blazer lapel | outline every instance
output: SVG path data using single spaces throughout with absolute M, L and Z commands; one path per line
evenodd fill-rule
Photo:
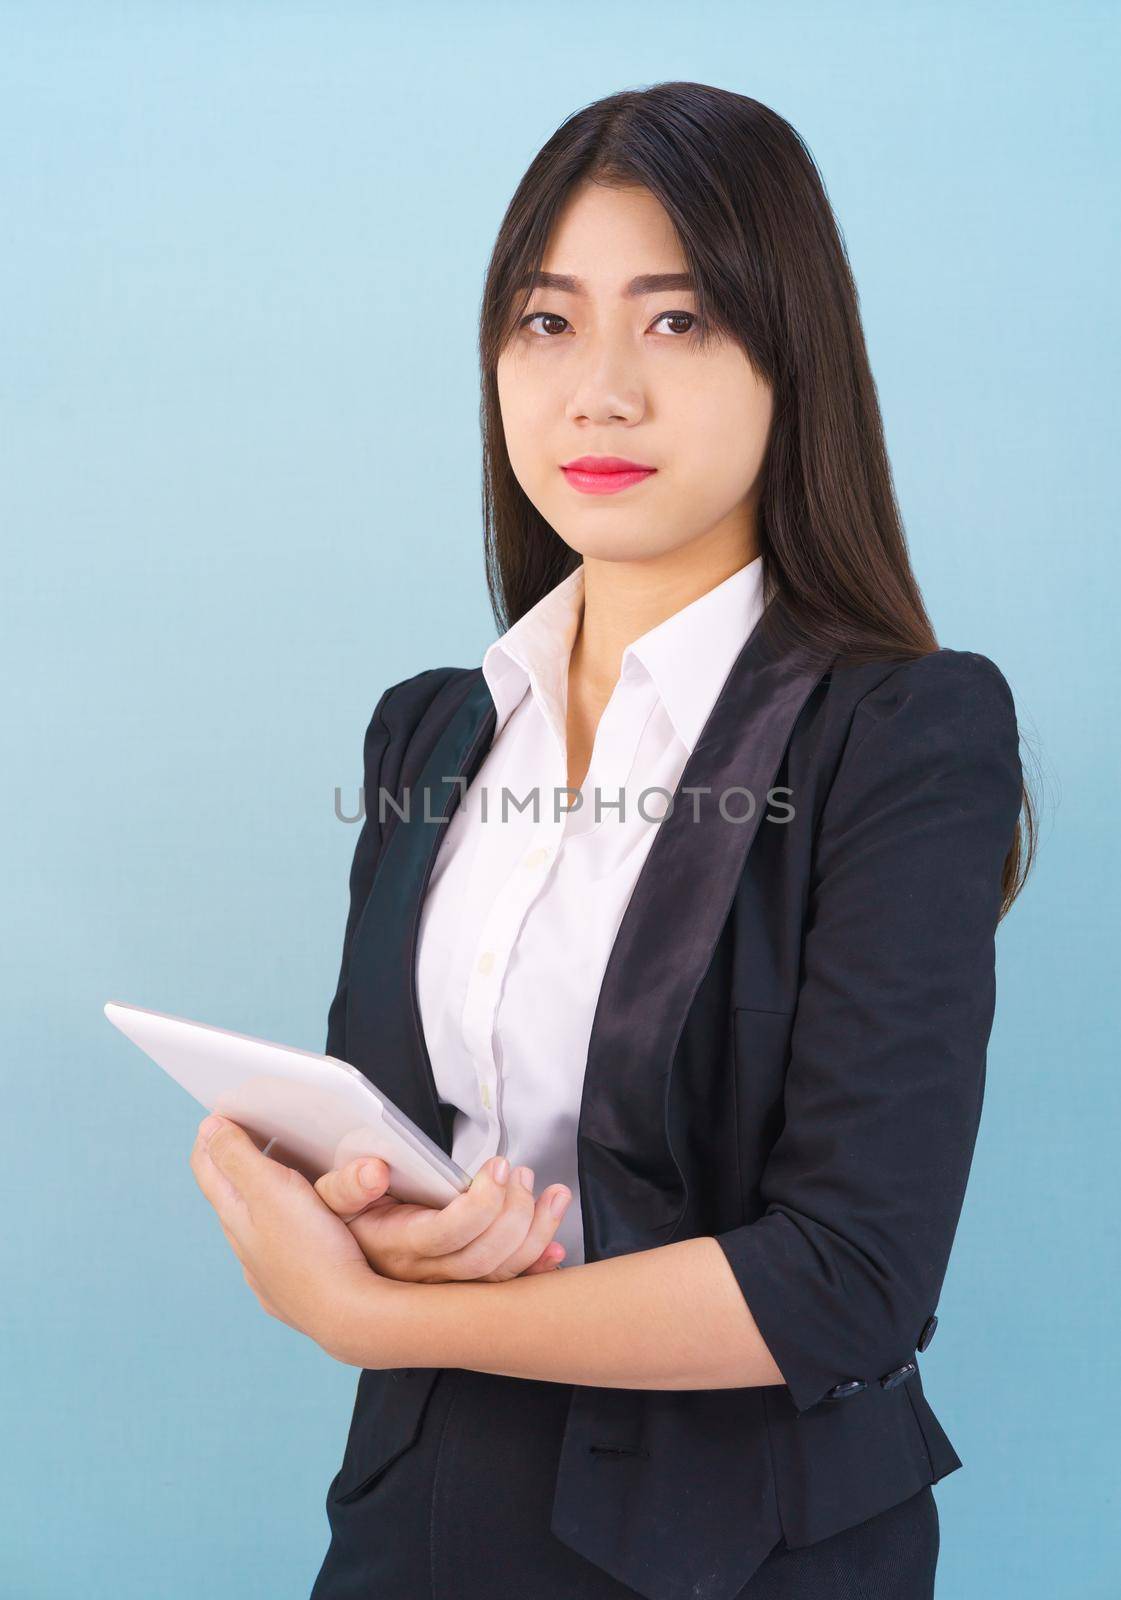
M 826 669 L 774 644 L 761 620 L 738 655 L 682 775 L 673 812 L 660 825 L 630 898 L 604 974 L 590 1035 L 577 1136 L 585 1253 L 588 1261 L 669 1242 L 684 1210 L 685 1182 L 669 1142 L 666 1105 L 673 1062 L 688 1010 L 713 955 L 798 713 Z M 454 1108 L 441 1107 L 417 1003 L 416 966 L 420 913 L 444 828 L 489 751 L 496 722 L 494 704 L 481 669 L 411 787 L 409 816 L 394 820 L 354 939 L 347 1007 L 348 1059 L 450 1155 Z M 748 820 L 727 820 L 719 810 L 722 797 L 732 819 L 750 809 L 744 790 L 753 796 L 756 808 Z
M 410 792 L 407 815 L 395 818 L 377 866 L 371 891 L 354 936 L 348 992 L 346 1034 L 349 1058 L 389 1099 L 450 1155 L 453 1109 L 441 1109 L 418 1006 L 415 977 L 420 915 L 427 886 L 448 821 L 490 747 L 497 718 L 493 700 L 481 672 L 444 729 Z
M 590 1036 L 578 1132 L 579 1165 L 585 1256 L 589 1261 L 668 1243 L 684 1213 L 687 1187 L 670 1145 L 667 1121 L 669 1077 L 689 1008 L 713 956 L 797 716 L 826 668 L 775 644 L 761 621 L 746 641 L 725 682 L 682 775 L 673 810 L 661 823 L 628 903 L 603 978 Z M 695 808 L 689 789 L 702 789 Z

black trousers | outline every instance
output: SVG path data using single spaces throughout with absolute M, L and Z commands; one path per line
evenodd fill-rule
M 635 1592 L 560 1542 L 548 1527 L 569 1386 L 445 1368 L 437 1380 L 417 1443 L 392 1462 L 360 1498 L 345 1505 L 326 1499 L 332 1539 L 308 1600 L 634 1600 Z M 742 1600 L 932 1600 L 939 1545 L 938 1513 L 928 1485 L 916 1495 L 862 1523 L 808 1547 L 791 1550 L 781 1541 L 740 1592 Z

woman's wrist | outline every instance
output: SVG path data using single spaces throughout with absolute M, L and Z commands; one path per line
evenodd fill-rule
M 504 1287 L 494 1283 L 466 1284 L 431 1284 L 406 1282 L 380 1276 L 371 1269 L 349 1294 L 339 1322 L 339 1334 L 330 1352 L 338 1361 L 358 1367 L 378 1369 L 454 1366 L 462 1364 L 455 1334 L 466 1308 L 457 1298 L 458 1316 L 451 1300 L 464 1291 L 477 1292 Z

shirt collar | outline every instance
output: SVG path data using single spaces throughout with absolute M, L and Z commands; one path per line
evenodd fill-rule
M 645 671 L 651 679 L 679 738 L 690 754 L 738 654 L 763 612 L 762 557 L 756 557 L 717 585 L 624 647 L 621 674 Z M 530 687 L 534 692 L 564 750 L 566 743 L 567 674 L 570 654 L 581 620 L 584 601 L 584 571 L 582 563 L 487 648 L 481 667 L 497 710 L 496 736 Z
M 626 671 L 629 656 L 637 659 L 653 681 L 678 736 L 691 754 L 741 648 L 758 623 L 764 609 L 762 559 L 761 555 L 632 642 L 623 650 L 622 671 Z
M 571 652 L 582 618 L 584 598 L 584 569 L 581 563 L 486 649 L 482 669 L 496 707 L 498 717 L 495 737 L 531 686 L 558 738 L 562 751 L 566 746 L 567 673 Z

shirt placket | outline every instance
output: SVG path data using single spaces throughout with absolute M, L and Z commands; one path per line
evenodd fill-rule
M 584 787 L 589 791 L 581 811 L 558 811 L 554 793 L 567 782 L 566 755 L 556 713 L 547 717 L 551 732 L 552 770 L 539 788 L 537 813 L 516 862 L 499 889 L 480 928 L 467 984 L 461 1021 L 463 1037 L 474 1067 L 479 1106 L 485 1119 L 486 1135 L 474 1166 L 507 1152 L 508 1136 L 502 1116 L 502 1075 L 496 1043 L 497 1021 L 504 982 L 519 931 L 532 904 L 541 892 L 567 837 L 577 839 L 598 826 L 609 826 L 621 820 L 617 804 L 630 776 L 641 737 L 658 698 L 650 680 L 628 679 L 609 703 L 601 719 Z M 595 795 L 598 788 L 604 803 L 599 825 L 595 819 Z
M 557 776 L 561 763 L 556 759 L 550 772 L 538 788 L 536 813 L 526 812 L 531 821 L 523 848 L 494 898 L 480 928 L 467 984 L 461 1021 L 463 1037 L 475 1070 L 478 1101 L 485 1119 L 486 1135 L 477 1163 L 507 1151 L 507 1132 L 501 1115 L 501 1078 L 496 1047 L 496 1021 L 503 985 L 519 930 L 530 907 L 543 888 L 560 847 L 564 829 L 564 816 L 555 817 L 552 786 L 564 780 Z M 501 819 L 493 818 L 481 826 L 503 826 Z M 501 806 L 501 792 L 493 803 Z

